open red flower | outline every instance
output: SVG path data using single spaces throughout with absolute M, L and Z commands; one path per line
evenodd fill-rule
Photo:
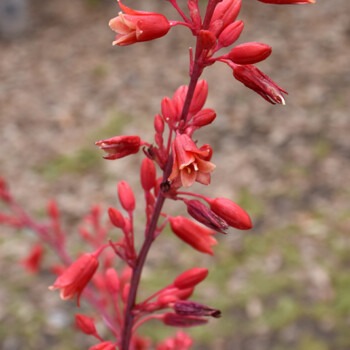
M 71 299 L 77 295 L 77 303 L 79 307 L 79 302 L 80 296 L 86 286 L 93 276 L 97 269 L 99 264 L 95 253 L 86 253 L 82 255 L 65 270 L 56 280 L 53 285 L 48 288 L 51 290 L 61 289 L 60 297 L 64 300 Z
M 124 135 L 120 136 L 116 136 L 108 139 L 100 140 L 94 143 L 108 154 L 104 158 L 109 160 L 113 160 L 125 157 L 126 156 L 137 153 L 139 151 L 141 144 L 141 140 L 139 136 L 131 135 Z
M 113 44 L 114 45 L 124 46 L 139 42 L 152 40 L 166 35 L 170 28 L 170 23 L 164 15 L 157 13 L 151 12 L 137 11 L 127 7 L 118 0 L 120 8 L 125 12 L 120 12 L 118 16 L 110 20 L 109 25 L 111 29 L 117 33 L 117 35 Z
M 187 134 L 178 134 L 173 143 L 173 158 L 174 156 L 172 172 L 169 177 L 169 181 L 173 182 L 179 181 L 180 185 L 187 187 L 191 186 L 195 181 L 207 185 L 210 183 L 210 173 L 215 169 L 215 165 L 208 160 L 211 155 L 211 148 L 203 146 L 200 150 Z

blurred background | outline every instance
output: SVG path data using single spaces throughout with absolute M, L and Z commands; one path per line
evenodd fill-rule
M 198 133 L 199 144 L 210 143 L 214 149 L 214 161 L 217 166 L 210 187 L 195 186 L 196 191 L 213 196 L 226 196 L 242 205 L 252 216 L 255 228 L 243 234 L 234 230 L 221 237 L 213 258 L 202 257 L 167 233 L 157 241 L 144 274 L 144 295 L 150 293 L 181 271 L 194 266 L 208 266 L 211 272 L 208 279 L 199 286 L 195 299 L 224 311 L 223 318 L 188 332 L 194 337 L 196 350 L 350 350 L 350 344 L 350 185 L 350 87 L 350 21 L 350 2 L 346 0 L 320 1 L 314 6 L 275 6 L 244 0 L 240 18 L 245 21 L 245 29 L 239 41 L 261 41 L 273 46 L 273 56 L 258 66 L 289 93 L 286 106 L 272 106 L 235 80 L 226 66 L 217 64 L 204 72 L 209 84 L 209 96 L 206 106 L 215 109 L 218 115 L 214 125 Z M 185 28 L 175 28 L 165 37 L 156 41 L 122 48 L 112 47 L 113 34 L 106 24 L 120 11 L 115 1 L 97 0 L 0 0 L 0 176 L 7 179 L 16 198 L 34 216 L 42 219 L 48 199 L 57 199 L 73 250 L 80 244 L 76 226 L 93 203 L 100 203 L 105 208 L 117 204 L 115 184 L 122 179 L 128 180 L 137 191 L 139 156 L 112 162 L 103 161 L 101 152 L 93 145 L 96 140 L 120 134 L 139 134 L 152 136 L 153 116 L 160 111 L 160 98 L 171 95 L 179 85 L 188 83 L 188 47 L 194 44 Z M 0 230 L 0 348 L 4 350 L 40 349 L 75 350 L 87 348 L 95 342 L 72 330 L 73 314 L 87 309 L 77 310 L 74 303 L 61 303 L 57 293 L 48 293 L 47 288 L 54 280 L 45 267 L 38 275 L 28 275 L 18 263 L 28 252 L 36 238 L 29 232 L 18 232 L 2 226 Z M 166 1 L 127 1 L 127 5 L 164 12 L 172 19 L 178 18 Z M 142 332 L 151 338 L 160 339 L 175 332 L 153 323 Z M 167 209 L 176 215 L 181 209 L 170 204 Z M 47 254 L 45 260 L 53 262 L 54 258 Z M 138 219 L 137 225 L 142 229 L 142 220 Z

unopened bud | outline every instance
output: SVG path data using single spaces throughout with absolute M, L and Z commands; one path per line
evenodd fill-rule
M 92 335 L 97 333 L 96 328 L 94 323 L 94 319 L 85 315 L 81 314 L 76 314 L 75 317 L 75 321 L 76 327 L 80 329 L 83 333 L 90 335 Z
M 122 228 L 125 226 L 125 220 L 123 216 L 120 212 L 120 211 L 112 207 L 108 209 L 108 214 L 111 222 L 115 227 Z
M 142 162 L 141 169 L 141 184 L 143 188 L 145 191 L 149 191 L 155 186 L 156 182 L 156 169 L 153 161 L 148 158 L 144 158 Z
M 250 218 L 247 212 L 238 205 L 232 201 L 226 198 L 216 198 L 209 200 L 210 207 L 212 210 L 214 212 L 228 223 L 232 227 L 242 230 L 247 230 L 252 228 L 252 223 Z
M 200 111 L 192 118 L 191 125 L 192 125 L 196 127 L 200 127 L 205 126 L 212 123 L 215 119 L 216 118 L 216 114 L 214 110 L 210 109 L 204 109 Z
M 232 49 L 228 54 L 228 58 L 234 62 L 234 63 L 243 65 L 250 64 L 254 64 L 263 60 L 264 60 L 271 54 L 272 50 L 270 46 L 262 43 L 254 42 L 247 42 L 249 43 L 244 43 L 237 46 Z
M 128 183 L 125 181 L 120 181 L 118 185 L 118 194 L 120 202 L 122 206 L 126 211 L 131 212 L 135 209 L 135 198 L 132 190 Z
M 207 277 L 208 273 L 208 269 L 195 267 L 186 271 L 181 274 L 175 279 L 173 283 L 176 288 L 183 289 L 192 288 L 194 287 L 201 282 Z

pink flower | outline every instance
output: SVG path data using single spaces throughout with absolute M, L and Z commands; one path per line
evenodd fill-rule
M 141 140 L 139 136 L 128 136 L 125 135 L 121 136 L 117 136 L 107 139 L 101 140 L 94 143 L 108 154 L 108 155 L 103 158 L 111 160 L 122 158 L 131 154 L 134 154 L 138 152 L 141 144 Z
M 185 134 L 178 134 L 173 143 L 173 164 L 172 171 L 168 179 L 169 181 L 173 182 L 177 179 L 181 186 L 187 187 L 191 186 L 195 181 L 207 185 L 210 183 L 210 173 L 215 169 L 215 165 L 209 161 L 211 154 L 211 149 L 206 146 L 204 149 L 199 149 L 189 136 Z
M 98 267 L 99 263 L 97 259 L 96 254 L 92 253 L 86 253 L 82 255 L 66 269 L 64 271 L 56 280 L 53 285 L 48 288 L 51 290 L 61 289 L 60 297 L 64 300 L 71 299 L 77 295 L 77 303 L 79 307 L 80 296 L 86 286 L 93 276 L 96 271 Z
M 217 243 L 216 239 L 211 236 L 215 234 L 215 231 L 199 225 L 192 221 L 186 218 L 181 216 L 171 217 L 170 216 L 169 220 L 172 231 L 183 241 L 191 246 L 198 251 L 208 254 L 212 255 L 214 254 L 211 246 L 216 245 Z
M 118 16 L 110 20 L 109 25 L 111 29 L 117 33 L 117 35 L 113 44 L 114 45 L 124 46 L 139 42 L 152 40 L 166 35 L 170 28 L 170 23 L 164 15 L 152 12 L 136 11 L 122 4 L 120 0 L 119 1 L 119 6 L 124 13 L 120 12 Z
M 258 0 L 258 1 L 269 4 L 277 4 L 281 5 L 288 4 L 312 4 L 316 3 L 316 0 L 307 0 L 301 1 L 303 0 Z

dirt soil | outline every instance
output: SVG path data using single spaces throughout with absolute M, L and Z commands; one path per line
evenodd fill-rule
M 165 37 L 157 41 L 121 48 L 112 47 L 113 34 L 107 26 L 108 20 L 120 11 L 113 1 L 54 0 L 46 1 L 32 0 L 31 5 L 31 24 L 25 32 L 14 38 L 0 40 L 0 137 L 2 141 L 0 156 L 0 176 L 8 180 L 14 195 L 30 213 L 40 216 L 48 200 L 56 197 L 68 227 L 73 227 L 92 203 L 116 203 L 115 183 L 125 177 L 134 185 L 138 181 L 138 158 L 124 159 L 119 162 L 96 162 L 94 167 L 86 159 L 74 158 L 82 149 L 101 156 L 93 144 L 97 137 L 113 137 L 115 129 L 107 130 L 110 120 L 117 120 L 117 129 L 126 134 L 133 133 L 152 136 L 152 116 L 159 112 L 161 97 L 171 95 L 179 85 L 187 83 L 188 47 L 193 44 L 185 28 L 175 28 Z M 240 41 L 263 41 L 273 47 L 273 56 L 258 66 L 289 92 L 286 106 L 272 106 L 236 81 L 227 67 L 219 64 L 209 68 L 205 75 L 209 83 L 209 96 L 206 106 L 216 109 L 218 117 L 213 126 L 197 134 L 200 144 L 209 143 L 214 147 L 214 161 L 217 167 L 211 188 L 196 187 L 204 193 L 245 201 L 254 214 L 256 240 L 263 240 L 265 233 L 293 224 L 308 238 L 320 225 L 327 228 L 327 238 L 333 232 L 349 250 L 350 200 L 350 69 L 350 4 L 348 0 L 319 1 L 316 6 L 269 6 L 250 0 L 244 0 L 241 17 L 245 22 L 245 30 Z M 0 287 L 0 303 L 5 306 L 0 313 L 0 322 L 16 323 L 16 317 L 31 327 L 28 331 L 9 333 L 1 327 L 0 348 L 7 350 L 49 348 L 62 350 L 57 339 L 65 333 L 60 329 L 70 322 L 60 313 L 56 298 L 41 301 L 36 293 L 47 293 L 36 287 L 34 292 L 24 292 L 32 283 L 18 272 L 18 266 L 12 262 L 23 255 L 28 247 L 9 228 L 1 228 L 0 253 L 6 287 Z M 294 344 L 294 349 L 305 349 L 295 345 L 297 335 L 271 329 L 243 335 L 225 335 L 223 339 L 202 345 L 197 349 L 254 350 L 289 349 L 288 344 Z M 316 273 L 325 258 L 336 259 L 338 253 L 331 248 L 317 252 L 317 244 L 312 244 L 311 254 L 304 246 L 299 253 L 307 255 L 309 270 L 300 269 L 299 276 L 308 281 L 308 273 Z M 55 307 L 56 317 L 47 322 L 42 337 L 37 335 L 31 340 L 32 334 L 41 332 L 33 324 L 35 317 L 29 317 L 27 312 L 35 312 L 33 305 L 40 309 Z M 321 327 L 316 329 L 315 336 L 327 339 L 307 350 L 344 349 L 333 339 L 344 335 L 332 330 L 332 337 Z M 173 19 L 176 15 L 163 0 L 142 2 L 143 8 L 164 12 Z M 332 270 L 321 269 L 327 283 L 316 284 L 315 295 L 326 288 L 332 289 Z M 57 165 L 63 158 L 85 163 L 78 169 Z M 254 303 L 248 303 L 244 318 L 254 317 Z M 349 327 L 350 313 L 349 307 L 341 320 Z M 13 298 L 31 299 L 32 306 L 25 306 L 25 300 L 13 302 Z M 20 277 L 27 281 L 18 285 Z M 348 263 L 338 268 L 350 268 Z M 34 241 L 28 232 L 28 239 Z

